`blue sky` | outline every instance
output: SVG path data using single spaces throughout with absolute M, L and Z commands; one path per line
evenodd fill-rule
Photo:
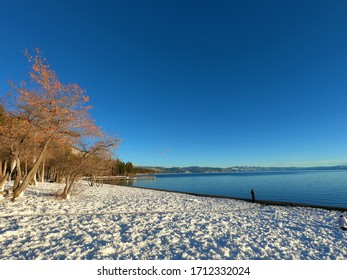
M 76 82 L 87 91 L 93 108 L 92 116 L 106 132 L 123 140 L 117 152 L 120 159 L 140 165 L 163 166 L 218 166 L 249 165 L 272 166 L 307 166 L 347 164 L 347 1 L 241 1 L 159 1 L 116 1 L 30 1 L 0 0 L 0 94 L 7 92 L 7 80 L 19 81 L 27 78 L 27 63 L 21 51 L 38 47 L 43 51 L 51 66 L 65 83 Z

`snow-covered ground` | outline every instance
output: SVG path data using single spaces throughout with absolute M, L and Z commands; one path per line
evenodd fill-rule
M 133 188 L 129 187 L 105 185 L 101 187 L 89 187 L 85 182 L 81 182 L 69 200 L 59 200 L 54 197 L 55 192 L 62 189 L 62 185 L 45 183 L 27 189 L 25 196 L 13 203 L 7 200 L 0 200 L 0 259 L 138 259 L 142 260 L 163 259 L 337 259 L 347 259 L 347 233 L 340 230 L 336 222 L 340 212 L 317 209 L 296 207 L 267 206 L 229 199 L 199 197 L 183 194 Z

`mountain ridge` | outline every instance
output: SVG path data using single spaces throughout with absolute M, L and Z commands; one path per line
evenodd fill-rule
M 249 172 L 272 171 L 291 171 L 308 170 L 306 171 L 313 170 L 347 170 L 347 165 L 326 166 L 306 167 L 266 167 L 254 166 L 248 165 L 250 166 L 240 166 L 224 167 L 226 168 L 220 167 L 203 167 L 199 166 L 177 167 L 171 167 L 149 166 L 140 166 L 140 167 L 154 170 L 158 173 L 222 173 L 245 172 Z

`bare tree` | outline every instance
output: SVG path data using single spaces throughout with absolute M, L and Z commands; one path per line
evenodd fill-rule
M 80 150 L 79 154 L 74 156 L 72 167 L 66 175 L 65 180 L 65 186 L 60 196 L 66 199 L 71 192 L 76 182 L 76 180 L 84 174 L 88 174 L 88 171 L 90 171 L 90 166 L 88 163 L 94 162 L 95 164 L 97 160 L 101 161 L 101 159 L 109 157 L 110 149 L 116 147 L 119 141 L 118 139 L 114 139 L 108 138 L 107 140 L 99 141 L 97 142 L 89 148 L 84 147 L 84 151 Z M 98 168 L 99 163 L 95 166 L 93 166 L 94 170 Z

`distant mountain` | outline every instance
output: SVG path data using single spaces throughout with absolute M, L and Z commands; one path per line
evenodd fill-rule
M 249 172 L 272 171 L 284 171 L 307 170 L 347 170 L 347 166 L 343 165 L 333 166 L 326 167 L 328 166 L 308 167 L 269 167 L 247 166 L 237 166 L 224 168 L 214 167 L 201 167 L 197 166 L 183 167 L 169 167 L 171 168 L 163 167 L 157 167 L 145 166 L 142 168 L 150 169 L 154 170 L 159 173 L 171 173 L 169 174 L 176 173 L 221 173 L 244 172 Z

